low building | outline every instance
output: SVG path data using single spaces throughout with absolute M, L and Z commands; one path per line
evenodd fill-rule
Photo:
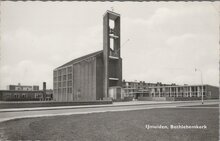
M 53 98 L 53 90 L 51 89 L 46 89 L 46 82 L 43 82 L 43 90 L 39 90 L 39 86 L 26 86 L 18 84 L 19 85 L 11 85 L 7 86 L 7 90 L 0 90 L 0 101 L 35 101 L 52 100 Z
M 21 85 L 19 82 L 18 85 L 9 85 L 7 86 L 7 90 L 15 90 L 13 91 L 17 90 L 30 91 L 34 91 L 32 90 L 36 91 L 39 91 L 39 86 L 35 85 L 33 86 L 25 85 Z
M 51 89 L 47 89 L 46 91 L 46 95 L 45 100 L 48 101 L 53 100 L 53 90 Z
M 134 99 L 138 99 L 138 97 L 149 97 L 150 95 L 149 87 L 156 86 L 165 86 L 176 85 L 174 84 L 162 84 L 161 82 L 153 83 L 147 83 L 144 81 L 127 81 L 123 80 L 122 84 L 123 90 L 123 97 L 129 97 Z
M 166 86 L 157 86 L 149 87 L 150 98 L 151 97 L 201 97 L 203 93 L 203 97 L 207 99 L 218 99 L 219 97 L 219 89 L 218 87 L 205 84 L 206 85 L 184 85 Z
M 201 99 L 202 95 L 202 91 L 204 99 L 218 99 L 219 97 L 219 88 L 215 86 L 207 85 L 208 84 L 201 86 L 203 85 L 176 85 L 175 83 L 169 84 L 162 84 L 161 82 L 153 83 L 147 83 L 144 81 L 126 81 L 124 80 L 122 84 L 123 88 L 123 94 L 124 98 L 125 98 L 129 97 L 130 99 L 149 100 L 169 100 L 173 99 L 184 100 L 192 100 Z
M 43 100 L 43 91 L 37 91 L 21 90 L 0 90 L 0 101 L 38 101 Z

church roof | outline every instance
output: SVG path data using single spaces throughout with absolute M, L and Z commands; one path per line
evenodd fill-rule
M 86 55 L 72 60 L 57 68 L 55 69 L 57 69 L 61 68 L 65 66 L 72 65 L 72 64 L 80 62 L 91 57 L 94 57 L 102 53 L 103 51 L 104 50 L 99 50 L 101 51 L 94 52 L 90 54 L 88 54 Z

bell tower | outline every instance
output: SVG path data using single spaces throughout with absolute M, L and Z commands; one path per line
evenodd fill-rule
M 120 44 L 121 35 L 120 34 L 120 15 L 112 11 L 106 11 L 103 18 L 103 47 L 104 73 L 103 94 L 104 98 L 109 98 L 109 90 L 112 88 L 117 88 L 117 91 L 121 88 L 122 84 L 122 59 L 120 53 L 121 53 Z M 117 92 L 118 94 L 115 95 L 119 95 L 120 92 Z

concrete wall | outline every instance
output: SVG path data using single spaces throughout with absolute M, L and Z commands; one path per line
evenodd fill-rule
M 138 100 L 143 101 L 186 101 L 197 100 L 201 100 L 201 97 L 139 97 Z M 204 99 L 208 99 L 206 98 L 204 97 Z
M 88 105 L 95 105 L 108 104 L 112 104 L 112 101 L 85 101 L 69 102 L 63 102 L 47 101 L 35 101 L 27 102 L 29 101 L 21 102 L 23 101 L 17 102 L 18 101 L 14 102 L 10 101 L 11 102 L 1 102 L 0 105 L 0 109 L 17 108 L 23 108 L 40 107 L 48 107 L 65 106 L 71 106 Z
M 113 100 L 117 100 L 125 98 L 122 96 L 122 92 L 120 91 L 122 91 L 121 87 L 109 87 L 109 97 L 113 99 Z
M 207 97 L 210 99 L 218 99 L 219 97 L 219 88 L 217 87 L 208 85 L 207 88 Z
M 109 36 L 109 14 L 105 14 L 107 15 L 104 15 L 103 20 L 103 51 L 104 67 L 104 76 L 103 91 L 104 97 L 108 97 L 108 90 L 109 84 L 108 77 L 109 79 L 108 73 L 109 63 L 108 65 L 109 59 L 109 47 L 110 49 L 109 43 L 110 45 Z
M 201 100 L 201 97 L 166 97 L 166 101 L 188 101 L 197 100 Z M 208 99 L 204 97 L 204 101 L 206 99 Z
M 74 94 L 73 100 L 76 101 L 83 100 L 87 101 L 96 100 L 96 58 L 94 57 L 88 61 L 82 61 L 78 63 L 73 65 L 73 96 Z
M 138 100 L 143 101 L 166 101 L 166 97 L 138 97 Z
M 109 97 L 108 88 L 112 86 L 122 86 L 122 61 L 120 55 L 121 50 L 120 49 L 120 37 L 121 39 L 120 32 L 120 17 L 118 14 L 110 12 L 108 12 L 104 15 L 103 20 L 103 50 L 104 74 L 103 91 L 104 97 Z M 110 45 L 109 26 L 109 21 L 110 19 L 115 21 L 115 25 L 114 29 L 113 29 L 116 36 L 118 36 L 118 38 L 116 39 L 114 39 L 114 45 L 112 50 L 111 49 Z M 110 54 L 110 50 L 119 55 L 116 56 L 120 58 L 118 59 L 113 60 L 109 58 Z M 120 80 L 109 80 L 109 78 L 117 78 Z M 116 18 L 111 18 L 114 17 Z
M 103 53 L 99 55 L 96 57 L 96 100 L 101 100 L 99 99 L 103 100 L 104 94 L 103 96 L 103 91 L 104 75 L 104 64 L 103 57 Z
M 71 73 L 67 72 L 67 76 L 70 74 L 72 75 L 71 80 L 67 77 L 68 80 L 64 81 L 63 80 L 63 75 L 61 78 L 61 83 L 71 81 L 73 83 L 70 85 L 63 86 L 60 88 L 57 84 L 55 87 L 55 83 L 59 84 L 59 81 L 54 81 L 54 100 L 57 101 L 62 102 L 67 101 L 87 101 L 98 100 L 103 99 L 103 84 L 104 72 L 103 53 L 101 53 L 96 56 L 92 57 L 91 57 L 76 63 L 74 63 L 71 65 L 65 66 L 62 68 L 58 69 L 57 73 L 59 70 L 63 70 L 66 68 L 71 67 L 72 69 Z M 55 90 L 57 89 L 65 89 L 66 87 L 67 92 L 60 91 L 60 92 Z M 68 88 L 72 88 L 72 92 L 68 92 Z M 54 71 L 54 75 L 55 77 L 55 73 Z
M 38 101 L 42 99 L 43 99 L 43 91 L 35 91 L 37 92 L 33 91 L 0 91 L 0 101 Z
M 120 58 L 118 59 L 113 60 L 115 59 L 113 59 L 109 60 L 109 71 L 108 71 L 110 79 L 111 78 L 117 78 L 120 80 L 116 81 L 110 81 L 109 83 L 109 87 L 115 86 L 119 86 L 122 87 L 122 59 Z

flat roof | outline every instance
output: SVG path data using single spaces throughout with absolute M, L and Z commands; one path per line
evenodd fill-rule
M 7 85 L 10 86 L 14 86 L 25 87 L 29 87 L 38 86 L 39 88 L 39 85 Z
M 105 14 L 110 14 L 109 17 L 110 19 L 114 20 L 119 17 L 120 17 L 120 14 L 114 12 L 109 10 L 107 10 L 104 14 L 103 16 L 107 15 Z
M 151 86 L 148 88 L 152 88 L 165 87 L 189 87 L 198 86 L 202 86 L 202 85 L 203 84 L 201 84 L 196 85 L 177 85 L 163 86 Z M 211 85 L 205 84 L 204 83 L 203 86 L 208 86 L 219 88 L 219 87 Z
M 16 92 L 20 93 L 18 92 L 23 93 L 21 92 L 26 93 L 30 93 L 39 92 L 43 92 L 43 90 L 0 90 L 0 92 Z

